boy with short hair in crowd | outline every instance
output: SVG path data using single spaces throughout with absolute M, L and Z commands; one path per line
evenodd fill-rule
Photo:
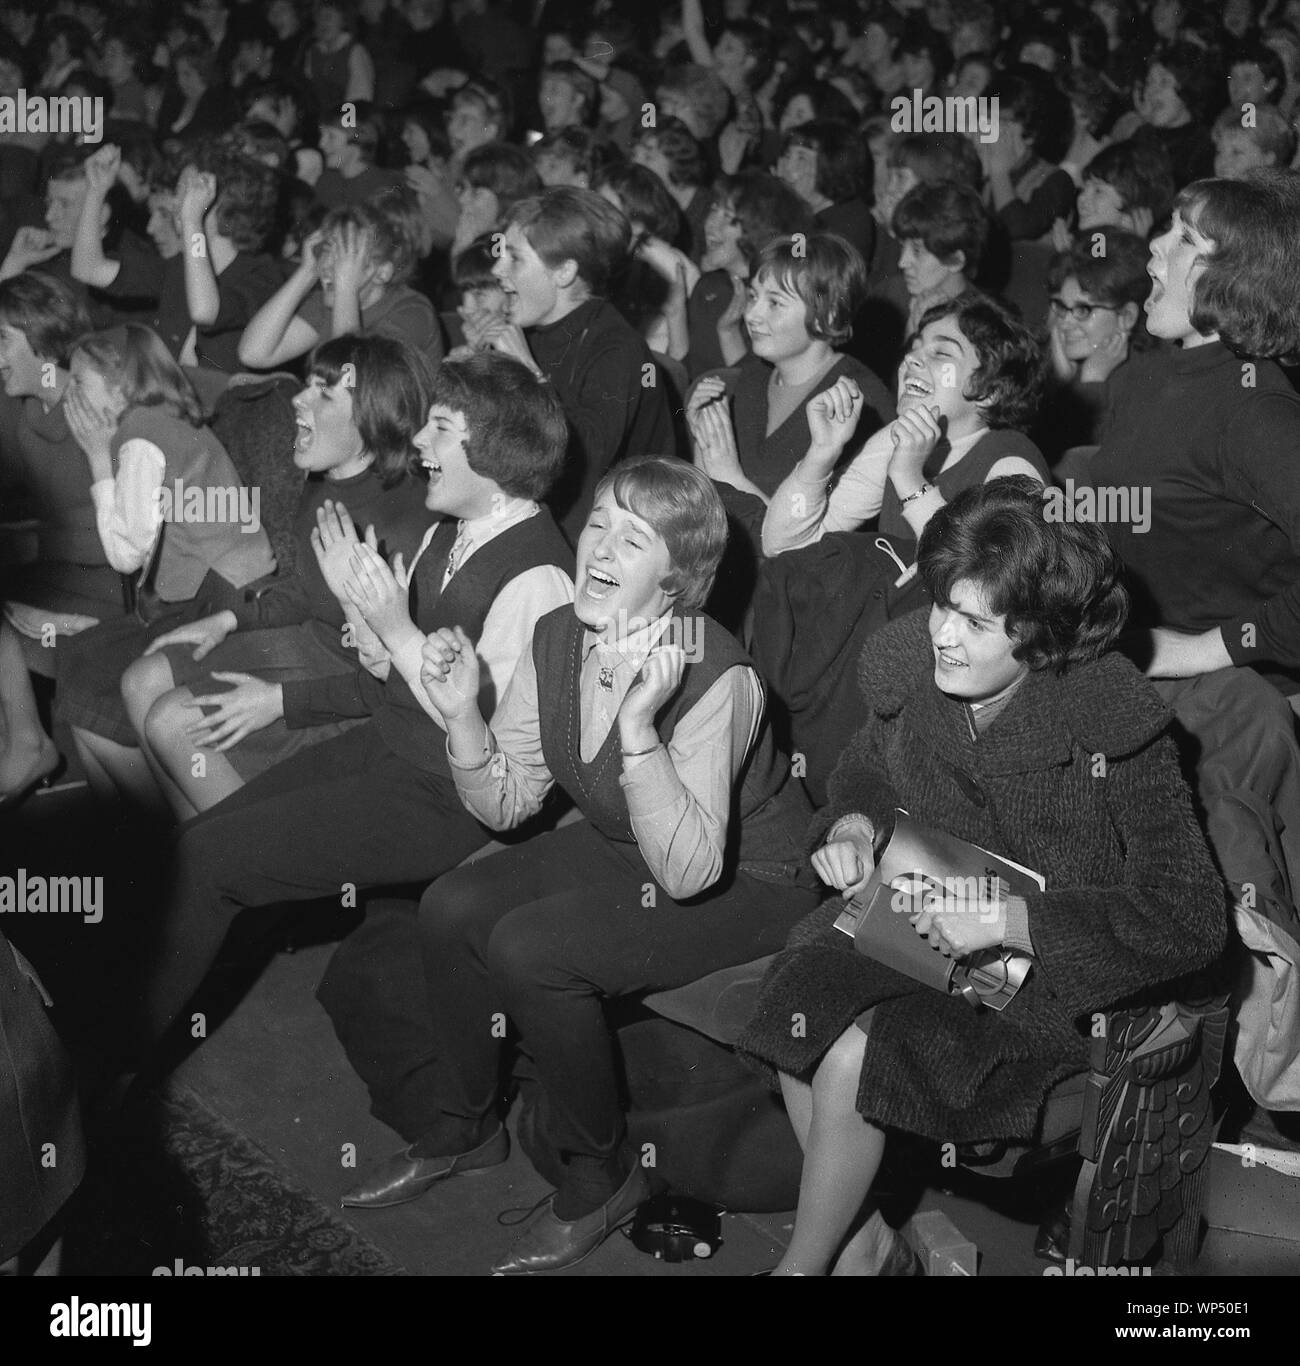
M 122 154 L 110 143 L 87 159 L 85 173 L 88 184 L 72 254 L 73 276 L 115 298 L 152 301 L 155 310 L 148 320 L 178 363 L 229 374 L 239 370 L 237 343 L 249 319 L 278 288 L 282 277 L 278 264 L 262 250 L 274 226 L 279 190 L 270 169 L 214 145 L 204 149 L 181 171 L 175 194 L 176 225 L 182 250 L 163 264 L 156 252 L 124 248 L 116 260 L 105 256 L 97 226 L 102 205 L 119 175 Z
M 506 219 L 502 250 L 493 270 L 511 301 L 509 318 L 466 324 L 466 339 L 473 347 L 485 342 L 523 362 L 539 378 L 550 382 L 562 402 L 571 431 L 569 469 L 551 501 L 564 530 L 573 542 L 585 523 L 596 485 L 612 466 L 629 454 L 676 454 L 676 442 L 666 390 L 646 343 L 603 296 L 612 277 L 628 257 L 632 232 L 625 216 L 594 192 L 561 186 L 517 203 Z

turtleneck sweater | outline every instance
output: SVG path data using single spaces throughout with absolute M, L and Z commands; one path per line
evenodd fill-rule
M 1133 602 L 1130 625 L 1198 634 L 1219 627 L 1233 664 L 1257 666 L 1263 672 L 1300 677 L 1300 480 L 1296 479 L 1300 443 L 1300 399 L 1274 362 L 1241 360 L 1220 342 L 1137 357 L 1112 373 L 1102 444 L 1090 467 L 1094 488 L 1127 488 L 1148 499 L 1149 527 L 1136 515 L 1105 524 L 1112 544 L 1124 561 Z

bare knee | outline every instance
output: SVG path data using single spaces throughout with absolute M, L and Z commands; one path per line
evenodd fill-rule
M 823 1058 L 816 1071 L 813 1080 L 814 1099 L 823 1103 L 830 1101 L 847 1102 L 851 1107 L 856 1104 L 865 1052 L 866 1036 L 856 1025 L 851 1025 L 832 1045 Z
M 195 719 L 196 713 L 192 708 L 192 695 L 189 689 L 172 687 L 156 698 L 148 708 L 143 723 L 144 738 L 155 752 L 170 751 L 184 734 L 186 725 Z
M 124 670 L 120 685 L 122 697 L 134 725 L 139 729 L 154 702 L 165 693 L 175 688 L 175 682 L 170 662 L 162 653 L 140 657 Z

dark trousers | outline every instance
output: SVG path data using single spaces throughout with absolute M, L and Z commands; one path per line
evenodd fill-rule
M 155 1043 L 177 1017 L 214 962 L 234 916 L 243 908 L 345 895 L 346 889 L 429 881 L 456 865 L 490 839 L 486 831 L 463 809 L 450 777 L 423 772 L 389 751 L 371 722 L 305 751 L 275 766 L 182 829 L 176 847 L 172 889 L 146 991 L 146 1034 Z
M 563 1153 L 610 1159 L 617 1153 L 623 1134 L 613 1041 L 604 1016 L 604 999 L 682 985 L 717 970 L 782 948 L 792 925 L 816 905 L 818 895 L 786 881 L 771 881 L 741 872 L 723 887 L 684 904 L 658 887 L 635 846 L 612 843 L 585 822 L 564 828 L 441 877 L 423 896 L 420 913 L 438 1055 L 439 1104 L 446 1115 L 481 1120 L 494 1110 L 504 1022 L 513 1022 L 536 1065 L 547 1096 L 550 1139 Z
M 338 945 L 317 989 L 317 999 L 328 1015 L 351 1066 L 368 1088 L 371 1113 L 412 1143 L 426 1134 L 440 1117 L 436 1071 L 437 1044 L 433 1037 L 418 917 L 418 900 L 381 897 L 368 900 L 365 921 Z

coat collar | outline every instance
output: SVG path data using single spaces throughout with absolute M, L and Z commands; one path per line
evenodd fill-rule
M 868 639 L 863 658 L 861 681 L 877 715 L 901 717 L 902 723 L 930 747 L 940 747 L 955 762 L 989 775 L 1024 773 L 1066 764 L 1077 750 L 1116 759 L 1143 747 L 1166 729 L 1169 709 L 1129 661 L 1115 652 L 1057 675 L 1044 671 L 1030 672 L 1000 714 L 976 740 L 971 737 L 964 706 L 940 692 L 935 685 L 926 611 L 910 614 Z

